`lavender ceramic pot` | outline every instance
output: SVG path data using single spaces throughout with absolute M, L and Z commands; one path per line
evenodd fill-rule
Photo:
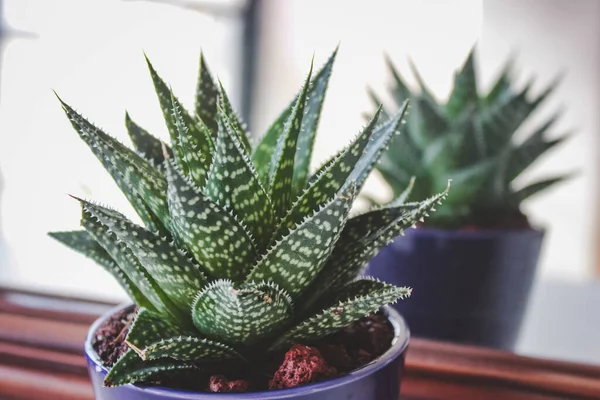
M 103 387 L 103 382 L 108 370 L 102 366 L 97 355 L 92 346 L 92 339 L 99 326 L 113 314 L 124 307 L 120 307 L 99 318 L 91 327 L 88 333 L 85 344 L 85 352 L 90 376 L 93 386 L 96 400 L 168 400 L 173 399 L 192 400 L 273 400 L 278 399 L 313 400 L 397 400 L 399 396 L 399 390 L 410 333 L 404 321 L 396 311 L 390 308 L 383 309 L 394 328 L 395 336 L 392 346 L 388 351 L 376 360 L 360 369 L 338 378 L 290 389 L 237 394 L 219 394 L 201 393 L 156 387 L 146 387 L 139 385 L 127 385 L 115 388 L 109 388 Z
M 400 286 L 409 286 L 413 288 L 412 296 L 407 300 L 396 303 L 395 307 L 406 320 L 414 336 L 513 350 L 519 333 L 536 269 L 544 231 L 534 230 L 513 230 L 453 231 L 428 228 L 419 228 L 410 231 L 383 249 L 369 264 L 366 274 Z

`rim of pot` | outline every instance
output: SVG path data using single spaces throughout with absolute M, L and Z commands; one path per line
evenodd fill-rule
M 206 395 L 215 400 L 226 399 L 255 398 L 258 394 L 262 400 L 271 400 L 292 398 L 298 394 L 316 393 L 334 388 L 365 377 L 374 373 L 379 370 L 384 368 L 402 354 L 407 349 L 410 338 L 410 333 L 407 323 L 395 309 L 386 305 L 382 310 L 394 328 L 394 337 L 391 347 L 383 354 L 376 359 L 358 369 L 341 376 L 324 381 L 300 386 L 292 388 L 242 393 L 222 393 L 196 392 L 187 390 L 166 388 L 158 386 L 143 386 L 135 384 L 130 384 L 132 390 L 141 391 L 151 394 L 164 396 L 174 399 L 197 399 L 199 394 Z M 85 342 L 85 356 L 93 362 L 97 371 L 106 374 L 109 369 L 102 365 L 98 356 L 92 345 L 93 336 L 104 321 L 117 312 L 134 305 L 126 304 L 114 308 L 100 317 L 93 323 L 88 331 Z

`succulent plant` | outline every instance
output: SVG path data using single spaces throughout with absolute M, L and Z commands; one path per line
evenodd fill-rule
M 163 144 L 126 115 L 126 125 L 135 149 L 131 150 L 95 126 L 59 99 L 72 125 L 115 180 L 139 216 L 144 226 L 134 223 L 115 210 L 81 199 L 83 230 L 51 233 L 53 237 L 96 261 L 117 279 L 140 309 L 125 339 L 130 348 L 110 369 L 104 384 L 114 386 L 135 382 L 156 382 L 166 375 L 197 369 L 210 362 L 245 362 L 296 343 L 309 343 L 336 331 L 388 303 L 410 296 L 410 288 L 392 286 L 373 279 L 357 279 L 360 270 L 379 249 L 424 216 L 446 195 L 446 191 L 421 202 L 392 204 L 349 218 L 350 209 L 368 174 L 399 129 L 407 104 L 394 117 L 380 124 L 381 112 L 377 112 L 359 135 L 346 147 L 309 177 L 309 166 L 315 134 L 337 49 L 314 78 L 310 72 L 299 94 L 269 128 L 265 135 L 254 146 L 245 125 L 234 111 L 222 86 L 214 81 L 201 55 L 195 114 L 187 111 L 147 61 L 172 144 Z
M 543 154 L 563 141 L 566 135 L 556 139 L 547 139 L 548 132 L 559 116 L 558 112 L 545 122 L 533 128 L 524 140 L 517 140 L 514 135 L 533 112 L 546 100 L 559 81 L 552 82 L 538 97 L 531 97 L 531 82 L 521 90 L 516 90 L 513 84 L 512 62 L 508 62 L 487 94 L 478 89 L 474 49 L 468 56 L 461 69 L 455 73 L 453 87 L 447 101 L 439 102 L 428 88 L 412 63 L 410 64 L 418 84 L 418 90 L 411 90 L 390 60 L 386 59 L 393 81 L 389 91 L 398 108 L 406 98 L 411 99 L 411 109 L 403 135 L 393 140 L 377 167 L 383 178 L 397 196 L 416 179 L 413 195 L 427 196 L 446 186 L 447 179 L 452 179 L 453 193 L 436 214 L 428 221 L 429 225 L 450 228 L 472 225 L 483 227 L 498 227 L 510 220 L 527 225 L 527 220 L 520 210 L 520 202 L 568 177 L 563 175 L 523 185 L 515 185 L 514 180 Z M 379 106 L 380 102 L 376 94 L 370 89 L 370 97 Z

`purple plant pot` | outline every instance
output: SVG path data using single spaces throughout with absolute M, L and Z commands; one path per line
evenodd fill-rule
M 386 307 L 384 311 L 395 329 L 395 337 L 391 348 L 384 354 L 376 360 L 361 368 L 341 377 L 317 383 L 289 389 L 237 394 L 225 394 L 203 393 L 157 387 L 137 385 L 129 385 L 113 388 L 107 388 L 103 386 L 103 381 L 107 373 L 108 369 L 102 366 L 98 357 L 92 346 L 92 339 L 99 326 L 113 314 L 126 307 L 120 307 L 99 318 L 90 328 L 85 343 L 85 354 L 96 400 L 165 400 L 169 399 L 202 400 L 258 400 L 292 399 L 301 400 L 399 400 L 399 391 L 410 334 L 407 325 L 399 314 L 393 309 Z
M 536 230 L 513 230 L 452 231 L 429 228 L 419 228 L 407 231 L 406 236 L 398 237 L 371 260 L 365 274 L 401 286 L 413 287 L 412 296 L 406 300 L 398 302 L 394 306 L 406 320 L 414 336 L 513 350 L 518 336 L 536 269 L 544 231 Z

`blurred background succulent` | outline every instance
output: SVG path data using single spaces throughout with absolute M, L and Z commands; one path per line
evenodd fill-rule
M 518 140 L 515 135 L 529 118 L 550 95 L 558 83 L 558 78 L 537 96 L 531 94 L 532 81 L 519 90 L 515 88 L 512 65 L 509 61 L 487 93 L 479 89 L 475 60 L 476 56 L 474 48 L 460 69 L 455 73 L 453 86 L 447 101 L 440 101 L 432 94 L 412 63 L 410 65 L 418 85 L 416 91 L 410 88 L 388 57 L 385 61 L 394 80 L 388 90 L 398 108 L 407 98 L 411 99 L 411 108 L 403 134 L 394 140 L 376 167 L 397 197 L 416 178 L 413 192 L 418 199 L 444 189 L 449 178 L 453 183 L 452 194 L 436 214 L 428 221 L 428 225 L 449 228 L 471 227 L 480 228 L 529 228 L 528 220 L 520 209 L 521 201 L 567 178 L 569 175 L 556 176 L 523 185 L 515 185 L 514 180 L 541 156 L 565 140 L 569 135 L 563 135 L 557 138 L 549 138 L 550 131 L 559 117 L 560 111 L 529 131 L 524 140 Z M 374 103 L 381 104 L 377 95 L 370 89 L 369 94 Z
M 242 363 L 294 344 L 312 342 L 334 332 L 386 304 L 408 296 L 411 290 L 368 279 L 355 279 L 363 267 L 378 250 L 423 217 L 446 195 L 446 191 L 421 202 L 404 204 L 401 198 L 395 203 L 349 219 L 350 209 L 366 178 L 393 137 L 397 135 L 407 107 L 406 101 L 396 115 L 382 123 L 380 110 L 353 141 L 310 176 L 309 167 L 316 130 L 336 51 L 316 75 L 309 74 L 300 92 L 254 146 L 243 123 L 235 113 L 222 86 L 214 81 L 201 56 L 194 115 L 185 109 L 148 60 L 150 71 L 171 139 L 170 147 L 160 142 L 126 115 L 126 124 L 135 150 L 131 150 L 92 124 L 61 100 L 63 108 L 75 129 L 112 176 L 139 215 L 144 228 L 114 210 L 80 199 L 83 211 L 81 220 L 84 230 L 50 233 L 54 238 L 97 261 L 118 280 L 140 309 L 125 340 L 131 349 L 111 368 L 104 384 L 114 386 L 134 382 L 155 382 L 166 374 L 198 368 L 208 362 L 232 361 Z

